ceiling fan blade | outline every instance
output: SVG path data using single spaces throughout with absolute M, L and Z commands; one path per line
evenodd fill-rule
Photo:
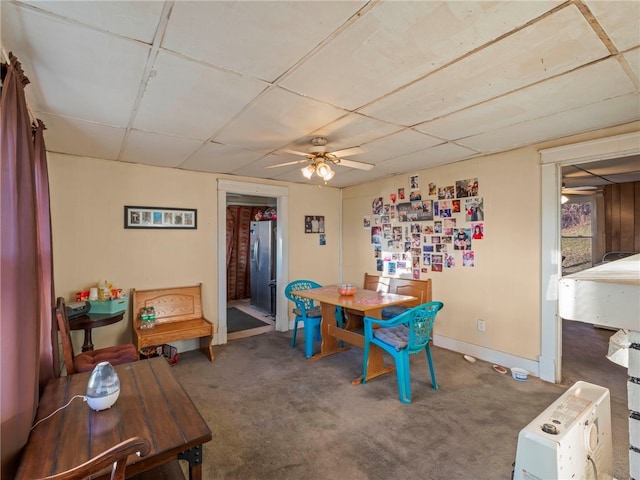
M 306 163 L 310 160 L 306 159 L 304 160 L 299 160 L 272 165 L 266 166 L 263 168 L 268 169 L 275 168 L 285 166 L 297 164 Z
M 367 150 L 363 147 L 358 146 L 356 147 L 351 147 L 346 149 L 330 152 L 330 154 L 335 156 L 338 157 L 343 157 L 348 156 L 355 155 L 367 152 Z
M 287 153 L 300 156 L 304 156 L 308 158 L 312 158 L 313 157 L 311 154 L 304 152 L 297 151 L 288 149 L 282 149 L 284 150 L 279 150 L 279 152 Z
M 340 159 L 339 158 L 337 164 L 347 167 L 363 170 L 370 170 L 374 168 L 374 166 L 375 165 L 366 163 L 348 160 Z

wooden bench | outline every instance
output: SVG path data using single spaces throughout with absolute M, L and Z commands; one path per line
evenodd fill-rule
M 432 288 L 431 279 L 423 280 L 389 277 L 365 273 L 364 277 L 363 288 L 367 290 L 411 296 L 416 297 L 416 300 L 406 302 L 399 305 L 406 307 L 414 307 L 432 301 Z M 347 324 L 345 328 L 350 329 L 359 328 L 362 324 L 362 315 L 358 312 L 347 309 L 345 313 L 347 317 Z
M 144 290 L 132 289 L 134 343 L 139 353 L 145 347 L 160 345 L 173 341 L 200 338 L 200 349 L 210 361 L 214 360 L 212 345 L 214 329 L 213 324 L 203 316 L 201 297 L 202 284 L 192 286 Z M 142 308 L 153 306 L 156 314 L 155 326 L 151 329 L 141 329 L 140 312 Z

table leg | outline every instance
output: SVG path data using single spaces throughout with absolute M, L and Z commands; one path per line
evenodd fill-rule
M 189 480 L 202 480 L 202 445 L 198 445 L 188 450 L 186 450 L 178 454 L 178 460 L 187 460 L 189 464 Z
M 394 371 L 396 367 L 392 365 L 385 367 L 383 357 L 383 350 L 371 343 L 369 351 L 369 356 L 367 366 L 367 381 L 380 376 Z M 360 385 L 362 382 L 362 376 L 360 376 L 350 382 L 354 385 Z
M 85 328 L 84 331 L 84 341 L 81 350 L 83 351 L 81 352 L 91 351 L 95 348 L 92 342 L 92 329 L 90 328 Z
M 335 327 L 335 315 L 336 309 L 335 305 L 325 303 L 321 303 L 321 312 L 322 316 L 321 325 L 321 336 L 322 336 L 320 353 L 317 354 L 308 359 L 311 361 L 315 361 L 330 355 L 348 350 L 349 350 L 349 347 L 340 347 L 335 336 L 333 335 L 331 326 Z

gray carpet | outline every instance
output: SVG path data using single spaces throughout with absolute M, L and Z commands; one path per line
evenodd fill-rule
M 405 406 L 398 401 L 395 374 L 387 375 L 362 386 L 352 386 L 350 381 L 359 375 L 362 367 L 362 351 L 357 348 L 313 362 L 305 360 L 301 331 L 296 349 L 289 348 L 290 333 L 273 332 L 214 347 L 215 362 L 211 363 L 198 351 L 184 353 L 173 371 L 188 391 L 212 430 L 214 438 L 204 446 L 203 479 L 316 480 L 334 478 L 350 479 L 446 479 L 483 480 L 510 479 L 515 458 L 518 432 L 562 394 L 569 385 L 553 385 L 532 377 L 524 383 L 493 371 L 490 364 L 480 361 L 470 365 L 460 354 L 439 348 L 432 348 L 440 391 L 431 388 L 426 359 L 422 355 L 412 357 L 411 368 L 413 403 Z M 618 479 L 628 478 L 628 414 L 626 398 L 611 395 L 615 473 Z M 624 384 L 627 375 L 611 375 L 608 381 Z
M 261 320 L 235 307 L 227 308 L 227 331 L 230 333 L 261 327 L 269 325 L 269 323 L 261 321 Z

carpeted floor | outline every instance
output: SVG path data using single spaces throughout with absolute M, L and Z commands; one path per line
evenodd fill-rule
M 258 318 L 247 313 L 235 307 L 232 307 L 227 309 L 227 329 L 228 333 L 236 332 L 255 328 L 262 327 L 270 323 L 263 321 Z
M 387 375 L 360 386 L 352 386 L 350 381 L 359 375 L 362 367 L 362 351 L 357 348 L 313 362 L 304 359 L 302 333 L 294 350 L 289 347 L 290 333 L 273 332 L 214 346 L 215 362 L 211 363 L 198 351 L 183 353 L 173 371 L 189 393 L 213 432 L 213 439 L 204 445 L 203 479 L 271 480 L 344 478 L 349 480 L 426 479 L 494 480 L 511 478 L 519 431 L 562 394 L 571 385 L 553 385 L 530 376 L 527 382 L 517 382 L 509 376 L 496 373 L 487 362 L 467 363 L 459 353 L 432 347 L 439 388 L 437 392 L 431 388 L 426 359 L 421 355 L 412 357 L 411 366 L 413 403 L 405 406 L 398 401 L 395 374 Z M 614 368 L 610 374 L 601 378 L 612 391 L 611 398 L 615 477 L 620 479 L 628 478 L 628 411 L 625 397 L 615 394 L 626 381 L 625 369 Z M 564 349 L 565 355 L 590 355 L 589 349 L 581 349 L 575 331 L 570 346 Z M 589 371 L 572 367 L 571 380 L 589 380 Z

